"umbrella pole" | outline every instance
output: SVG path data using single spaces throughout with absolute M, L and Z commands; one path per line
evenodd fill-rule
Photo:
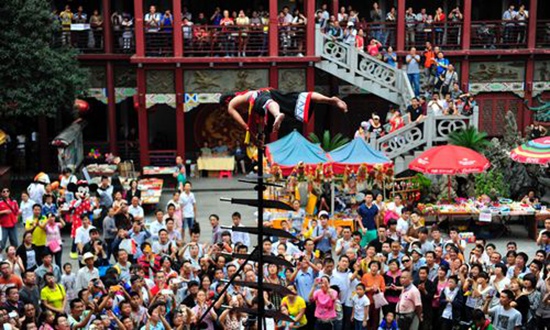
M 335 189 L 334 178 L 332 178 L 331 181 L 331 213 L 333 216 L 335 212 L 334 207 L 335 209 Z
M 448 175 L 448 202 L 451 203 L 451 182 L 450 175 Z

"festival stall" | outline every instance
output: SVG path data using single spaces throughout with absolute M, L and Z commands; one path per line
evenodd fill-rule
M 301 134 L 294 130 L 294 131 L 287 135 L 281 139 L 266 145 L 266 156 L 271 166 L 280 169 L 282 176 L 288 176 L 299 165 L 307 167 L 315 170 L 320 164 L 325 164 L 329 162 L 325 151 L 318 145 L 314 144 L 301 135 Z
M 528 164 L 536 164 L 546 166 L 550 163 L 550 137 L 543 137 L 529 141 L 526 143 L 519 146 L 510 152 L 511 159 L 517 162 Z M 526 217 L 529 236 L 535 239 L 538 237 L 538 231 L 539 223 L 543 222 L 550 217 L 550 213 L 544 206 L 538 205 L 535 209 L 534 216 L 530 216 Z
M 376 187 L 383 191 L 385 184 L 393 181 L 393 164 L 385 155 L 372 149 L 364 140 L 356 139 L 341 147 L 327 154 L 320 146 L 312 143 L 295 131 L 282 139 L 267 145 L 268 158 L 271 166 L 270 171 L 275 182 L 285 182 L 285 188 L 275 193 L 273 187 L 270 192 L 276 194 L 269 196 L 288 202 L 294 199 L 301 199 L 304 195 L 308 196 L 305 206 L 306 214 L 310 217 L 314 218 L 318 207 L 323 203 L 330 203 L 333 216 L 328 222 L 338 227 L 347 226 L 354 228 L 353 210 L 362 200 L 361 191 Z M 285 215 L 275 214 L 274 227 L 282 220 L 287 219 Z

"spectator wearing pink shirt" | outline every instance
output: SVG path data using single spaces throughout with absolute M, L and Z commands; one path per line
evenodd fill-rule
M 317 285 L 312 287 L 309 298 L 311 302 L 316 304 L 314 314 L 316 319 L 315 330 L 332 330 L 334 321 L 336 317 L 335 303 L 338 297 L 337 291 L 330 289 L 329 279 L 327 275 L 317 279 L 316 282 Z M 319 288 L 315 290 L 315 286 Z
M 412 282 L 412 276 L 410 271 L 404 270 L 401 275 L 400 280 L 403 290 L 399 298 L 396 309 L 399 329 L 411 329 L 416 314 L 420 322 L 422 322 L 422 305 L 420 292 L 416 286 Z
M 382 44 L 377 40 L 373 38 L 367 47 L 367 53 L 372 56 L 378 58 L 380 58 L 381 57 L 380 50 L 382 46 Z

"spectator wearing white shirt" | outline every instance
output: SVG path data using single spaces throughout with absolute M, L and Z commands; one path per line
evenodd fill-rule
M 75 233 L 75 241 L 74 241 L 77 246 L 80 255 L 82 255 L 83 248 L 86 244 L 90 242 L 90 230 L 95 228 L 95 227 L 91 225 L 91 221 L 87 215 L 83 215 L 82 218 L 82 226 L 77 229 Z
M 88 288 L 89 284 L 92 280 L 100 278 L 98 269 L 94 267 L 94 263 L 96 259 L 96 257 L 92 252 L 88 252 L 83 255 L 83 260 L 85 267 L 80 268 L 77 273 L 75 291 L 77 292 L 83 289 Z
M 155 213 L 156 220 L 152 222 L 149 226 L 149 230 L 152 236 L 152 240 L 153 242 L 158 241 L 159 237 L 158 232 L 162 229 L 166 229 L 166 225 L 164 219 L 162 210 L 158 209 Z
M 301 252 L 298 247 L 296 247 L 293 243 L 289 242 L 287 238 L 280 237 L 278 242 L 272 244 L 272 253 L 276 255 L 278 255 L 278 248 L 280 244 L 282 244 L 286 245 L 286 254 L 292 256 L 301 253 Z
M 190 237 L 191 235 L 191 231 L 194 225 L 194 222 L 197 216 L 196 200 L 194 195 L 191 191 L 192 186 L 190 182 L 186 182 L 184 186 L 184 191 L 180 195 L 179 204 L 180 202 L 182 212 L 183 224 L 182 235 L 182 239 L 185 239 L 185 229 L 188 228 Z
M 148 32 L 158 32 L 160 29 L 162 15 L 156 11 L 156 6 L 152 5 L 150 8 L 149 12 L 144 16 L 145 26 Z
M 399 215 L 401 215 L 403 210 L 405 206 L 402 203 L 402 199 L 401 195 L 397 194 L 394 196 L 394 200 L 387 205 L 387 210 L 390 211 L 394 212 Z
M 409 224 L 410 210 L 405 207 L 402 209 L 402 213 L 401 216 L 397 221 L 397 226 L 396 230 L 400 233 L 402 237 L 407 233 L 409 226 Z
M 438 93 L 434 93 L 432 99 L 428 103 L 429 114 L 433 114 L 435 116 L 442 116 L 445 109 L 444 103 L 440 98 Z
M 19 210 L 24 224 L 27 219 L 34 217 L 33 216 L 33 205 L 36 204 L 31 198 L 30 200 L 29 194 L 25 191 L 21 193 L 21 200 L 19 208 Z
M 232 231 L 231 238 L 233 244 L 241 243 L 248 247 L 250 247 L 250 239 L 249 234 L 244 232 Z M 236 227 L 242 227 L 241 220 L 241 214 L 238 212 L 234 212 L 232 215 L 233 226 Z
M 128 213 L 132 215 L 134 219 L 134 221 L 142 221 L 144 218 L 144 211 L 143 209 L 140 205 L 140 201 L 138 197 L 133 197 L 131 203 L 131 204 L 128 208 Z

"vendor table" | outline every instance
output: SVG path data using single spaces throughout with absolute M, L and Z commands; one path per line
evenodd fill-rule
M 199 157 L 197 160 L 197 164 L 198 170 L 215 171 L 233 171 L 235 163 L 234 157 Z
M 146 179 L 142 179 L 138 181 L 138 187 L 141 191 L 141 198 L 142 204 L 157 204 L 159 203 L 162 192 L 164 181 L 163 179 L 155 178 L 148 178 Z
M 172 175 L 177 172 L 177 167 L 173 166 L 162 167 L 160 166 L 144 166 L 142 169 L 143 175 L 148 175 L 146 176 L 153 175 Z

